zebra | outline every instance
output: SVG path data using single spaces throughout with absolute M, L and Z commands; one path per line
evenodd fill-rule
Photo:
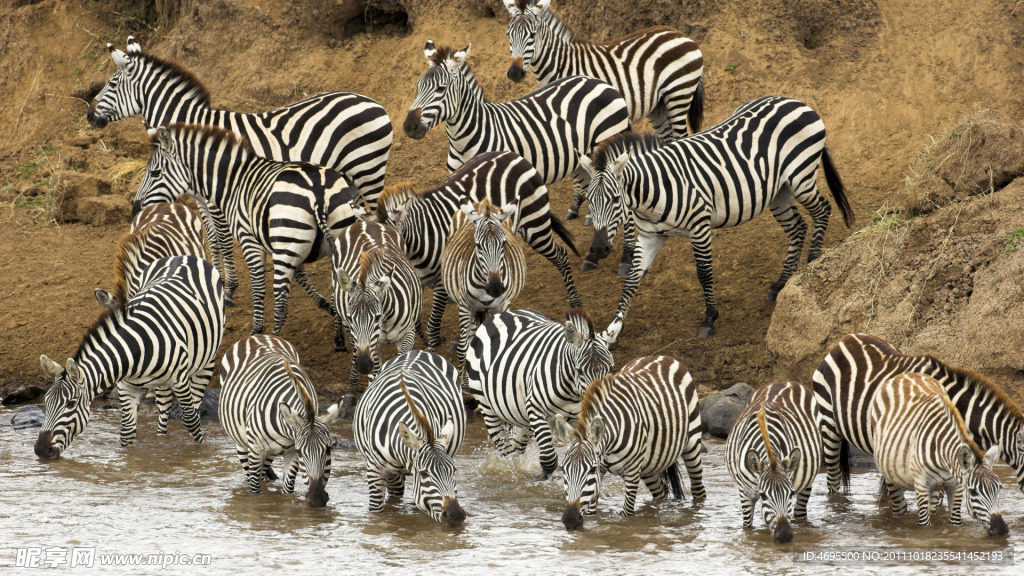
M 374 375 L 380 370 L 382 345 L 386 342 L 395 344 L 400 354 L 413 349 L 416 330 L 422 331 L 420 320 L 423 293 L 418 276 L 405 254 L 404 241 L 399 233 L 390 227 L 373 222 L 360 222 L 347 227 L 337 239 L 332 241 L 332 267 L 334 278 L 334 300 L 337 304 L 339 317 L 350 331 L 353 344 L 353 356 L 349 380 L 349 392 L 343 402 L 343 407 L 354 406 L 356 388 L 359 382 L 359 374 Z M 341 343 L 344 350 L 343 335 Z
M 306 502 L 312 507 L 324 507 L 329 499 L 325 486 L 330 476 L 332 439 L 329 428 L 340 412 L 337 404 L 330 406 L 324 415 L 317 417 L 318 403 L 315 389 L 300 363 L 299 356 L 293 345 L 282 338 L 265 335 L 254 335 L 237 342 L 224 354 L 220 367 L 221 394 L 218 409 L 219 419 L 228 435 L 236 444 L 236 453 L 245 473 L 250 494 L 260 493 L 263 479 L 275 458 L 287 452 L 294 452 L 287 466 L 283 489 L 285 493 L 292 493 L 297 475 L 301 466 L 307 478 Z
M 413 350 L 399 355 L 384 363 L 379 374 L 370 384 L 356 406 L 353 428 L 354 442 L 366 461 L 366 471 L 370 497 L 369 510 L 376 513 L 383 512 L 386 488 L 391 497 L 400 498 L 404 495 L 405 476 L 412 476 L 412 487 L 416 506 L 436 521 L 451 527 L 462 525 L 466 515 L 458 502 L 454 458 L 464 439 L 466 416 L 455 367 L 441 356 L 421 350 Z
M 432 310 L 427 326 L 428 346 L 438 346 L 442 318 L 448 299 L 440 279 L 440 264 L 441 254 L 450 232 L 452 218 L 466 197 L 472 202 L 480 202 L 486 198 L 494 205 L 516 204 L 518 209 L 512 218 L 511 225 L 531 248 L 552 263 L 560 271 L 568 294 L 569 307 L 580 308 L 582 303 L 575 284 L 565 248 L 553 241 L 553 232 L 579 257 L 573 235 L 551 211 L 548 190 L 532 165 L 514 152 L 499 151 L 479 154 L 458 169 L 442 183 L 419 194 L 407 183 L 386 186 L 379 199 L 377 221 L 396 227 L 405 239 L 407 254 L 419 274 L 422 284 L 434 292 Z
M 525 258 L 514 237 L 514 230 L 508 220 L 517 208 L 513 203 L 500 208 L 493 205 L 486 198 L 475 206 L 466 202 L 453 218 L 450 236 L 442 252 L 441 261 L 441 278 L 446 294 L 457 304 L 459 313 L 459 331 L 456 349 L 459 371 L 463 371 L 467 349 L 475 327 L 490 314 L 506 311 L 524 287 L 526 275 Z
M 488 102 L 467 60 L 470 47 L 460 50 L 436 46 L 429 40 L 423 49 L 430 66 L 418 82 L 417 93 L 402 128 L 411 139 L 422 139 L 432 127 L 444 123 L 449 142 L 447 166 L 451 173 L 478 154 L 490 151 L 509 150 L 517 153 L 534 166 L 546 185 L 573 174 L 575 189 L 581 189 L 585 183 L 584 176 L 579 170 L 579 157 L 588 153 L 602 140 L 631 128 L 626 102 L 615 88 L 600 80 L 578 76 L 563 78 L 514 101 L 499 103 Z
M 90 104 L 86 119 L 96 128 L 104 128 L 108 123 L 141 114 L 146 128 L 188 123 L 215 126 L 235 132 L 248 140 L 257 155 L 276 161 L 299 161 L 326 166 L 342 174 L 359 192 L 371 211 L 385 181 L 385 170 L 393 140 L 393 129 L 387 112 L 380 104 L 365 96 L 347 92 L 322 93 L 274 110 L 260 113 L 239 113 L 211 108 L 209 91 L 191 74 L 176 64 L 144 52 L 136 39 L 129 35 L 126 52 L 107 46 L 117 69 Z M 214 262 L 224 273 L 229 303 L 238 284 L 234 269 L 231 235 L 227 223 L 218 209 L 200 204 Z M 136 203 L 133 209 L 135 213 L 143 207 Z M 174 197 L 164 197 L 163 201 L 173 201 Z
M 985 451 L 999 444 L 1001 457 L 1014 469 L 1020 491 L 1024 494 L 1024 413 L 998 385 L 981 375 L 965 369 L 951 366 L 932 356 L 912 356 L 904 354 L 884 340 L 868 334 L 850 334 L 841 339 L 826 355 L 813 375 L 815 397 L 822 417 L 821 426 L 829 493 L 847 491 L 849 483 L 849 444 L 869 454 L 874 453 L 874 444 L 866 424 L 869 406 L 883 382 L 902 373 L 911 372 L 927 374 L 941 385 L 966 423 L 971 436 Z
M 266 254 L 273 256 L 274 334 L 278 335 L 287 316 L 290 285 L 293 278 L 309 293 L 318 307 L 333 314 L 333 307 L 313 286 L 302 266 L 317 259 L 328 250 L 326 237 L 338 235 L 343 228 L 357 221 L 363 210 L 354 205 L 355 194 L 342 175 L 332 170 L 304 163 L 286 163 L 270 161 L 256 155 L 245 139 L 223 129 L 207 126 L 173 124 L 150 130 L 154 149 L 136 197 L 146 206 L 156 197 L 177 196 L 187 193 L 221 209 L 228 220 L 233 235 L 239 241 L 250 272 L 253 298 L 253 320 L 251 334 L 263 333 Z
M 697 337 L 706 338 L 714 334 L 714 323 L 719 314 L 714 296 L 711 257 L 711 229 L 743 224 L 768 207 L 789 238 L 789 248 L 779 279 L 769 287 L 766 300 L 773 301 L 797 267 L 807 227 L 795 204 L 802 204 L 811 214 L 815 226 L 807 260 L 812 261 L 820 255 L 831 207 L 817 189 L 818 164 L 823 164 L 827 183 L 849 227 L 855 219 L 826 145 L 824 125 L 817 113 L 801 102 L 783 97 L 764 97 L 742 105 L 726 119 L 704 132 L 667 143 L 650 134 L 631 134 L 619 136 L 629 151 L 619 153 L 614 140 L 598 148 L 590 165 L 583 163 L 591 178 L 586 197 L 593 203 L 621 201 L 631 213 L 639 236 L 615 316 L 607 330 L 610 342 L 616 340 L 640 281 L 669 236 L 689 236 L 694 251 L 698 278 L 703 288 L 706 312 Z M 594 228 L 601 225 L 595 213 Z
M 45 355 L 40 360 L 44 373 L 55 381 L 45 396 L 45 418 L 33 451 L 41 458 L 57 458 L 86 427 L 91 414 L 91 401 L 120 382 L 119 397 L 122 411 L 120 433 L 122 446 L 132 445 L 135 437 L 138 403 L 145 390 L 169 385 L 181 407 L 183 424 L 197 443 L 203 441 L 198 408 L 214 369 L 215 358 L 225 330 L 223 283 L 220 275 L 210 262 L 191 256 L 158 259 L 145 270 L 138 292 L 124 304 L 105 309 L 86 333 L 77 351 L 63 368 Z
M 584 514 L 595 514 L 601 491 L 602 476 L 607 470 L 623 477 L 626 493 L 621 515 L 633 515 L 640 483 L 644 482 L 656 502 L 666 497 L 666 480 L 670 481 L 675 499 L 683 498 L 677 460 L 682 456 L 690 478 L 692 496 L 695 502 L 704 500 L 706 495 L 702 479 L 702 425 L 695 383 L 686 368 L 676 360 L 665 356 L 647 356 L 630 361 L 616 374 L 603 376 L 592 383 L 583 396 L 578 423 L 573 429 L 561 414 L 555 414 L 556 436 L 570 443 L 563 458 L 564 488 L 567 505 L 561 521 L 571 531 L 582 526 Z
M 811 389 L 795 382 L 778 382 L 761 387 L 756 391 L 732 427 L 726 442 L 726 461 L 729 472 L 739 489 L 744 528 L 752 527 L 755 505 L 761 499 L 763 519 L 777 543 L 788 543 L 794 539 L 789 517 L 796 519 L 807 518 L 807 505 L 822 457 L 822 445 L 818 422 L 819 417 Z
M 903 489 L 915 489 L 919 525 L 929 525 L 932 508 L 938 503 L 939 494 L 944 490 L 949 502 L 949 522 L 954 525 L 962 525 L 961 510 L 965 490 L 967 491 L 967 511 L 986 528 L 990 536 L 1008 535 L 1008 528 L 998 508 L 998 498 L 1001 482 L 992 470 L 992 466 L 999 456 L 1000 448 L 997 443 L 984 452 L 972 439 L 963 419 L 939 382 L 926 374 L 912 372 L 899 374 L 881 383 L 868 408 L 867 426 L 874 446 L 876 464 L 886 484 L 895 515 L 903 515 L 907 509 Z
M 591 382 L 609 373 L 614 364 L 612 355 L 602 337 L 596 333 L 590 317 L 583 309 L 575 308 L 566 312 L 564 324 L 560 324 L 533 310 L 511 310 L 494 315 L 479 327 L 469 345 L 466 360 L 467 389 L 477 399 L 490 440 L 503 456 L 524 450 L 531 436 L 537 439 L 543 476 L 547 479 L 558 465 L 551 435 L 550 421 L 555 413 L 572 420 L 578 418 L 581 399 Z M 530 431 L 517 438 L 508 437 L 507 426 Z

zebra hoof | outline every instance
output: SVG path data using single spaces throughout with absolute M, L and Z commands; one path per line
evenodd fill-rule
M 588 226 L 592 226 L 592 217 L 588 215 L 588 216 L 585 217 L 584 221 L 584 225 L 590 227 Z
M 581 271 L 585 272 L 595 270 L 598 268 L 598 264 L 594 262 L 587 260 L 583 260 L 581 267 Z
M 629 264 L 620 264 L 618 272 L 618 275 L 622 275 L 624 276 L 629 274 L 630 269 L 631 265 Z
M 578 213 L 570 210 L 566 214 L 564 220 L 568 221 L 573 220 L 578 218 Z
M 702 326 L 698 334 L 698 339 L 705 339 L 715 334 L 715 330 L 713 326 Z
M 776 301 L 778 294 L 778 292 L 774 290 L 769 289 L 766 294 L 765 299 L 766 302 L 772 302 Z
M 448 352 L 451 353 L 455 353 L 457 349 L 457 343 L 453 341 L 448 346 Z
M 272 482 L 278 480 L 279 478 L 272 468 L 272 467 L 266 465 L 265 472 L 265 477 L 267 481 Z

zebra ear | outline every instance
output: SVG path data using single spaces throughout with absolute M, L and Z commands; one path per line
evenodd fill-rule
M 538 10 L 542 11 L 548 9 L 550 4 L 550 0 L 537 0 L 536 4 L 535 5 Z
M 355 288 L 356 284 L 354 280 L 350 277 L 349 277 L 345 271 L 339 268 L 338 271 L 338 281 L 343 291 L 347 292 L 351 292 Z
M 589 157 L 583 154 L 580 154 L 579 159 L 579 165 L 584 171 L 588 177 L 592 178 L 595 172 L 594 166 Z
M 555 434 L 558 439 L 567 442 L 571 440 L 573 432 L 572 428 L 561 414 L 556 414 L 554 421 Z
M 69 358 L 66 363 L 65 369 L 69 378 L 74 382 L 79 382 L 81 378 L 81 374 L 77 362 L 73 358 Z
M 437 52 L 436 47 L 432 40 L 428 40 L 425 45 L 424 50 L 424 56 L 430 61 Z
M 746 466 L 749 471 L 755 475 L 759 475 L 762 473 L 763 467 L 762 461 L 756 450 L 751 449 L 747 452 L 746 459 Z
M 157 136 L 161 146 L 164 147 L 170 147 L 171 143 L 171 136 L 168 129 L 164 126 L 160 126 L 157 130 Z
M 286 424 L 296 431 L 298 431 L 302 426 L 304 422 L 304 418 L 284 402 L 280 402 L 278 408 Z
M 339 408 L 338 404 L 333 404 L 328 408 L 324 414 L 320 419 L 323 424 L 328 426 L 334 422 L 337 418 L 339 414 Z
M 382 276 L 373 284 L 373 289 L 376 293 L 379 296 L 388 290 L 392 282 L 390 276 Z
M 127 39 L 127 53 L 130 55 L 136 55 L 141 54 L 142 50 L 140 44 L 134 36 L 129 36 Z
M 575 347 L 582 346 L 585 342 L 585 337 L 576 327 L 572 322 L 566 321 L 564 324 L 564 334 L 567 341 L 570 345 Z
M 1018 451 L 1024 453 L 1024 429 L 1017 433 L 1016 442 L 1016 447 Z
M 975 466 L 975 457 L 970 447 L 966 444 L 961 444 L 956 454 L 956 459 L 962 469 L 969 470 Z
M 43 372 L 50 378 L 55 379 L 63 372 L 63 368 L 58 364 L 45 355 L 40 355 L 40 361 Z
M 605 424 L 603 418 L 599 415 L 592 418 L 587 427 L 587 438 L 590 443 L 596 446 L 600 445 L 605 435 Z
M 115 308 L 115 303 L 114 298 L 112 294 L 99 288 L 95 288 L 94 295 L 100 306 L 107 308 Z
M 798 466 L 802 456 L 802 452 L 799 447 L 795 447 L 781 462 L 783 470 L 788 476 L 792 477 Z
M 455 63 L 460 65 L 464 63 L 468 57 L 470 52 L 471 45 L 470 43 L 467 47 L 452 54 L 451 59 Z
M 454 433 L 454 423 L 450 420 L 446 421 L 439 434 L 435 437 L 435 442 L 447 446 L 451 437 Z
M 423 439 L 408 426 L 403 422 L 399 422 L 399 434 L 402 441 L 408 447 L 415 452 L 419 450 L 425 443 Z
M 507 220 L 511 215 L 515 213 L 518 208 L 518 205 L 514 203 L 510 203 L 503 206 L 500 210 L 497 215 L 499 222 L 503 222 Z
M 110 51 L 112 59 L 119 69 L 125 69 L 129 61 L 127 55 L 122 51 L 115 48 Z
M 503 3 L 510 15 L 514 16 L 520 13 L 519 9 L 516 7 L 515 0 L 503 0 Z
M 984 456 L 983 463 L 985 466 L 991 468 L 998 460 L 1001 450 L 1000 444 L 997 443 L 990 447 L 986 452 Z
M 629 160 L 629 152 L 622 152 L 613 162 L 610 167 L 613 174 L 618 175 L 622 172 Z

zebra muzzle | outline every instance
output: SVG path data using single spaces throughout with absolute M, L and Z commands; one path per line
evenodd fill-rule
M 403 129 L 406 135 L 414 139 L 422 139 L 428 130 L 422 125 L 421 120 L 422 108 L 416 108 L 409 111 L 403 125 Z
M 1008 534 L 1009 530 L 1007 525 L 1000 513 L 996 513 L 991 515 L 989 523 L 988 532 L 988 536 L 1004 536 Z
M 450 498 L 446 497 L 443 501 L 441 519 L 442 523 L 449 527 L 457 527 L 464 523 L 466 516 L 465 512 L 460 505 L 457 498 Z
M 87 114 L 87 120 L 91 126 L 100 129 L 104 128 L 109 123 L 104 117 L 97 114 L 96 111 L 95 102 L 91 102 Z
M 306 503 L 311 507 L 324 507 L 329 500 L 329 496 L 325 489 L 325 482 L 322 478 L 314 480 L 310 480 L 307 493 L 305 499 Z
M 525 77 L 526 73 L 523 64 L 523 58 L 513 58 L 511 65 L 507 72 L 507 77 L 512 81 L 517 83 L 522 81 Z
M 584 518 L 582 513 L 580 500 L 577 500 L 568 504 L 562 516 L 562 522 L 567 530 L 575 530 L 581 528 L 583 524 Z
M 496 298 L 500 296 L 505 292 L 506 288 L 501 279 L 499 274 L 493 272 L 488 274 L 488 281 L 485 290 L 487 294 L 493 298 Z
M 60 451 L 53 447 L 52 442 L 52 431 L 41 431 L 37 440 L 34 446 L 34 451 L 38 458 L 48 459 L 60 457 Z
M 793 531 L 788 517 L 782 516 L 777 519 L 775 527 L 773 531 L 773 537 L 776 543 L 784 544 L 792 542 L 793 536 Z
M 373 365 L 372 356 L 368 348 L 358 348 L 356 353 L 355 364 L 357 370 L 360 374 L 367 375 L 372 373 L 373 369 Z

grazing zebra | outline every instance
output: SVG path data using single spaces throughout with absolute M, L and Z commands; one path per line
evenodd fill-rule
M 341 229 L 355 222 L 361 210 L 354 206 L 355 194 L 340 173 L 311 164 L 274 162 L 255 155 L 247 141 L 228 131 L 215 127 L 176 124 L 151 130 L 154 149 L 137 196 L 145 206 L 164 190 L 174 197 L 187 193 L 221 209 L 241 247 L 250 272 L 253 298 L 253 334 L 263 333 L 266 255 L 271 255 L 274 269 L 274 334 L 278 335 L 288 313 L 288 295 L 293 278 L 307 291 L 321 309 L 332 312 L 332 305 L 313 288 L 302 264 L 314 261 L 328 250 L 324 234 L 337 236 Z
M 609 471 L 623 477 L 626 493 L 621 515 L 633 515 L 640 482 L 645 483 L 655 502 L 666 497 L 666 479 L 671 480 L 674 496 L 678 499 L 682 497 L 677 460 L 682 457 L 688 470 L 694 502 L 705 498 L 702 476 L 702 426 L 695 383 L 686 369 L 676 360 L 663 356 L 649 356 L 636 359 L 625 365 L 618 373 L 595 380 L 583 397 L 578 424 L 572 429 L 560 413 L 555 416 L 556 435 L 569 442 L 562 465 L 567 506 L 562 518 L 563 523 L 570 531 L 583 525 L 583 514 L 595 514 L 600 494 L 603 473 Z
M 565 248 L 554 242 L 552 233 L 557 234 L 572 251 L 579 256 L 572 234 L 551 211 L 547 189 L 532 165 L 516 153 L 505 151 L 480 153 L 440 184 L 422 193 L 416 193 L 410 184 L 400 184 L 386 187 L 379 198 L 377 220 L 395 227 L 405 239 L 407 253 L 424 285 L 434 291 L 433 305 L 427 329 L 429 347 L 438 345 L 441 320 L 448 299 L 440 280 L 440 266 L 441 254 L 449 236 L 452 218 L 466 198 L 475 203 L 487 199 L 496 206 L 516 204 L 518 209 L 511 219 L 511 225 L 534 250 L 552 263 L 561 273 L 568 295 L 570 307 L 580 307 L 581 303 Z
M 190 256 L 159 259 L 147 268 L 142 278 L 138 292 L 121 306 L 108 307 L 87 331 L 78 349 L 64 369 L 44 355 L 41 359 L 43 371 L 55 380 L 45 397 L 46 414 L 34 451 L 40 458 L 57 458 L 89 422 L 92 400 L 119 384 L 119 396 L 122 412 L 120 433 L 122 446 L 132 445 L 135 437 L 138 402 L 146 389 L 169 386 L 181 408 L 183 423 L 196 442 L 203 442 L 199 418 L 199 406 L 215 366 L 215 356 L 223 337 L 224 325 L 223 283 L 219 274 L 210 262 Z
M 818 424 L 818 413 L 811 389 L 795 382 L 781 382 L 763 386 L 756 391 L 732 427 L 726 443 L 726 459 L 729 472 L 739 489 L 744 528 L 753 526 L 754 507 L 761 499 L 763 520 L 772 532 L 775 541 L 781 543 L 792 542 L 793 533 L 789 518 L 807 518 L 807 504 L 822 457 L 822 444 Z
M 459 307 L 459 332 L 457 346 L 458 367 L 461 373 L 465 364 L 466 351 L 474 329 L 487 315 L 506 311 L 524 287 L 526 275 L 525 258 L 515 239 L 515 233 L 508 219 L 516 210 L 515 204 L 507 204 L 499 209 L 486 199 L 474 206 L 466 202 L 454 216 L 449 240 L 442 251 L 441 264 L 441 277 L 445 292 Z
M 373 375 L 380 370 L 382 347 L 384 343 L 394 343 L 400 354 L 413 349 L 416 330 L 421 329 L 420 319 L 423 291 L 417 274 L 405 253 L 404 242 L 400 234 L 390 227 L 373 222 L 358 222 L 345 229 L 333 243 L 332 266 L 334 277 L 334 302 L 338 303 L 339 317 L 350 332 L 353 343 L 353 356 L 349 381 L 349 392 L 342 407 L 353 406 L 360 374 Z M 340 339 L 341 349 L 344 350 L 343 334 Z
M 537 441 L 544 478 L 548 477 L 557 467 L 557 459 L 551 436 L 550 421 L 555 414 L 574 420 L 578 417 L 581 399 L 591 382 L 609 373 L 613 365 L 613 359 L 602 337 L 596 333 L 589 315 L 583 309 L 571 309 L 566 313 L 564 325 L 550 320 L 541 313 L 531 310 L 514 310 L 496 314 L 481 325 L 470 342 L 466 360 L 467 389 L 477 398 L 490 440 L 503 455 L 523 451 L 532 435 Z M 508 436 L 507 427 L 529 430 L 516 439 Z
M 469 47 L 457 51 L 447 47 L 436 48 L 432 41 L 427 41 L 424 52 L 431 66 L 418 83 L 417 94 L 402 128 L 410 138 L 421 139 L 434 126 L 444 123 L 449 142 L 447 168 L 452 172 L 478 154 L 490 151 L 509 150 L 517 153 L 534 166 L 546 185 L 573 174 L 577 189 L 584 185 L 583 175 L 578 171 L 580 155 L 588 154 L 600 141 L 631 128 L 625 101 L 616 89 L 601 80 L 576 76 L 559 80 L 511 102 L 495 103 L 487 101 L 468 62 Z
M 591 166 L 583 165 L 592 177 L 586 194 L 591 203 L 621 201 L 632 214 L 639 238 L 615 317 L 607 330 L 613 342 L 620 332 L 631 301 L 642 278 L 669 236 L 689 236 L 696 260 L 697 276 L 703 288 L 706 312 L 698 337 L 712 336 L 718 312 L 714 297 L 711 258 L 711 229 L 743 224 L 768 207 L 789 238 L 789 248 L 779 280 L 769 287 L 766 300 L 773 301 L 797 267 L 807 226 L 797 210 L 797 202 L 809 211 L 815 224 L 807 260 L 819 257 L 831 208 L 817 188 L 818 165 L 823 163 L 826 180 L 848 226 L 855 218 L 846 200 L 844 190 L 825 143 L 824 125 L 816 112 L 796 100 L 769 96 L 742 105 L 730 116 L 707 131 L 665 144 L 652 135 L 631 134 L 618 136 L 630 144 L 629 151 L 609 156 L 620 148 L 607 142 L 596 151 Z
M 880 386 L 884 381 L 906 372 L 926 373 L 941 385 L 966 423 L 972 438 L 985 450 L 998 445 L 1001 456 L 1015 471 L 1019 489 L 1024 493 L 1024 414 L 1008 395 L 994 383 L 980 374 L 948 365 L 933 356 L 909 356 L 877 337 L 865 334 L 850 334 L 840 340 L 819 365 L 813 376 L 815 396 L 822 417 L 821 426 L 829 492 L 834 493 L 849 486 L 849 447 L 850 443 L 869 454 L 874 454 L 874 444 L 866 424 L 868 409 Z
M 257 155 L 276 161 L 307 162 L 331 168 L 342 174 L 359 192 L 371 211 L 384 183 L 385 169 L 393 139 L 393 130 L 387 111 L 376 102 L 362 95 L 345 92 L 322 93 L 278 109 L 260 113 L 237 113 L 211 108 L 209 93 L 194 76 L 177 65 L 143 52 L 136 38 L 129 36 L 126 53 L 107 45 L 117 69 L 90 104 L 87 119 L 94 127 L 103 128 L 110 122 L 141 114 L 147 128 L 187 123 L 215 126 L 235 132 L 248 140 Z M 200 202 L 215 265 L 223 265 L 229 302 L 237 286 L 228 224 L 216 207 L 206 207 Z M 162 201 L 173 201 L 174 197 L 165 197 Z
M 296 478 L 301 466 L 307 478 L 306 502 L 313 507 L 324 507 L 329 499 L 325 486 L 330 476 L 332 439 L 329 428 L 338 415 L 338 405 L 331 405 L 323 416 L 317 417 L 318 403 L 315 389 L 299 362 L 298 353 L 290 343 L 276 336 L 255 335 L 237 342 L 225 353 L 220 366 L 221 395 L 218 410 L 219 418 L 229 437 L 235 442 L 237 455 L 245 472 L 250 494 L 260 493 L 263 479 L 275 458 L 289 451 L 297 451 L 288 464 L 283 489 L 287 494 L 293 491 Z
M 429 352 L 414 350 L 399 355 L 385 363 L 377 377 L 372 381 L 357 405 L 353 425 L 353 435 L 356 446 L 365 459 L 371 512 L 383 512 L 386 488 L 391 497 L 400 498 L 404 495 L 405 477 L 411 475 L 415 505 L 438 522 L 453 527 L 464 523 L 465 513 L 458 503 L 454 458 L 464 439 L 466 416 L 455 367 L 442 357 Z
M 908 510 L 902 490 L 915 489 L 919 525 L 928 525 L 932 508 L 937 505 L 940 493 L 944 491 L 948 499 L 950 524 L 960 525 L 962 501 L 966 490 L 968 513 L 980 522 L 992 537 L 1008 534 L 1008 528 L 998 508 L 998 498 L 1001 482 L 991 469 L 998 457 L 1000 449 L 998 443 L 985 452 L 972 440 L 963 419 L 939 382 L 926 374 L 902 373 L 881 383 L 869 406 L 867 426 L 876 449 L 874 454 L 878 469 L 885 481 L 895 514 L 902 515 Z

